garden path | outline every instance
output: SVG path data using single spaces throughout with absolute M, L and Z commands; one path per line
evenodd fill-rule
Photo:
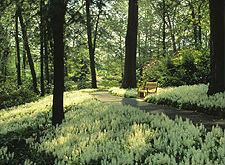
M 169 118 L 174 119 L 175 119 L 175 116 L 179 116 L 183 118 L 183 119 L 187 118 L 191 120 L 194 124 L 198 124 L 202 123 L 209 132 L 212 128 L 212 126 L 216 126 L 218 124 L 224 131 L 225 127 L 225 119 L 222 119 L 216 116 L 209 116 L 209 115 L 193 111 L 187 110 L 182 110 L 167 106 L 153 104 L 144 102 L 142 99 L 132 98 L 126 98 L 122 97 L 114 96 L 108 93 L 109 92 L 105 90 L 103 91 L 99 91 L 91 93 L 90 94 L 92 95 L 102 102 L 109 103 L 119 103 L 125 105 L 130 105 L 134 107 L 136 107 L 146 112 L 153 113 L 153 114 L 158 113 L 162 113 L 166 114 Z

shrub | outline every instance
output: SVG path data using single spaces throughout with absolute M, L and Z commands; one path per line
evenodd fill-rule
M 107 87 L 119 86 L 122 84 L 117 80 L 112 80 L 104 79 L 101 81 L 101 85 Z
M 69 91 L 75 89 L 75 85 L 74 87 L 75 83 L 76 82 L 69 80 L 71 81 L 65 81 L 64 84 L 64 89 L 65 91 Z
M 77 89 L 82 89 L 91 88 L 91 84 L 84 80 L 80 81 L 79 80 L 77 87 Z
M 3 83 L 2 84 L 0 88 L 0 96 L 1 100 L 0 105 L 0 109 L 15 106 L 26 103 L 26 102 L 30 102 L 34 101 L 38 99 L 38 96 L 33 92 L 32 85 L 29 80 L 25 81 L 24 81 L 22 85 L 18 87 L 16 83 L 16 81 L 10 80 L 7 81 Z
M 142 84 L 147 81 L 158 81 L 160 87 L 177 86 L 186 85 L 190 85 L 202 83 L 207 83 L 210 69 L 209 58 L 209 50 L 207 49 L 198 50 L 194 48 L 188 47 L 187 48 L 180 50 L 176 55 L 172 57 L 168 57 L 167 59 L 153 60 L 148 63 L 143 69 L 143 76 L 140 78 L 144 81 L 143 82 Z

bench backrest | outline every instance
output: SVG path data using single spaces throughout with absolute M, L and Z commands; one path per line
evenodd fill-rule
M 146 82 L 145 88 L 148 90 L 153 90 L 153 92 L 157 92 L 157 90 L 158 82 Z

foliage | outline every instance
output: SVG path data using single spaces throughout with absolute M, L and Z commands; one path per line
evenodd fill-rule
M 211 114 L 216 114 L 222 116 L 220 117 L 224 117 L 225 113 L 225 101 L 224 103 L 225 97 L 225 93 L 218 93 L 212 96 L 207 96 L 208 85 L 205 85 L 201 84 L 203 85 L 199 85 L 187 86 L 188 85 L 178 87 L 161 89 L 157 94 L 151 94 L 145 97 L 145 101 L 158 104 L 162 104 L 172 106 L 183 109 L 195 110 L 206 113 Z
M 122 81 L 120 76 L 116 75 L 104 75 L 104 76 L 100 82 L 99 84 L 105 87 L 113 87 L 117 86 L 117 87 L 121 85 L 121 81 Z
M 112 89 L 111 87 L 108 91 L 109 93 L 117 96 L 131 98 L 136 98 L 137 96 L 137 90 L 135 89 L 126 89 L 114 87 Z
M 64 91 L 68 91 L 76 89 L 75 88 L 75 82 L 70 80 L 68 80 L 64 82 Z
M 51 128 L 51 104 L 52 96 L 48 96 L 34 103 L 30 103 L 8 110 L 0 111 L 1 118 L 0 142 L 1 146 L 0 151 L 1 155 L 0 160 L 1 164 L 11 164 L 15 163 L 20 164 L 57 164 L 83 164 L 87 165 L 100 164 L 104 165 L 125 164 L 129 165 L 138 164 L 182 164 L 197 164 L 201 165 L 208 164 L 224 164 L 225 150 L 224 133 L 220 127 L 214 127 L 211 132 L 207 132 L 203 125 L 195 126 L 187 119 L 184 122 L 181 118 L 177 118 L 173 121 L 163 114 L 154 114 L 145 113 L 135 108 L 118 104 L 104 104 L 98 101 L 94 100 L 87 94 L 75 91 L 69 93 L 65 92 L 65 104 L 66 108 L 65 121 L 59 126 L 55 128 Z M 17 145 L 17 142 L 23 142 L 23 144 Z M 26 150 L 19 147 L 26 146 Z
M 209 63 L 209 50 L 197 50 L 193 48 L 185 48 L 187 49 L 180 50 L 177 55 L 173 57 L 169 57 L 166 59 L 157 60 L 153 60 L 143 68 L 143 74 L 141 78 L 143 82 L 138 82 L 144 84 L 144 82 L 149 81 L 157 81 L 159 82 L 159 86 L 164 87 L 172 86 L 189 85 L 197 84 L 202 83 L 206 83 L 208 82 L 209 70 L 210 70 Z
M 1 100 L 0 105 L 0 109 L 10 107 L 15 106 L 29 102 L 30 102 L 34 101 L 38 99 L 37 95 L 33 92 L 31 81 L 28 79 L 20 86 L 18 87 L 15 80 L 11 79 L 7 79 L 7 81 L 2 84 L 0 88 L 0 96 Z
M 43 152 L 37 152 L 37 148 L 31 147 L 28 145 L 35 139 L 36 143 L 40 141 L 40 136 L 42 136 L 53 128 L 51 128 L 52 95 L 51 95 L 34 102 L 25 104 L 14 108 L 1 110 L 0 113 L 1 118 L 0 123 L 1 127 L 0 132 L 0 140 L 1 138 L 0 145 L 0 164 L 25 164 L 26 161 L 29 164 L 34 161 L 37 164 L 54 164 L 54 156 L 51 154 L 46 154 Z M 65 96 L 64 105 L 67 108 L 84 100 L 88 101 L 88 99 L 93 99 L 89 95 L 81 93 L 75 92 L 65 92 L 64 95 Z
M 88 88 L 79 90 L 81 92 L 90 93 L 95 92 L 100 90 L 102 89 L 93 89 Z
M 81 81 L 79 81 L 77 87 L 77 89 L 82 89 L 91 88 L 91 83 L 87 81 L 83 80 Z

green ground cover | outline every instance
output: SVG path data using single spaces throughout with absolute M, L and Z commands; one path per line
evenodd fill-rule
M 223 93 L 218 93 L 212 96 L 207 96 L 207 94 L 208 86 L 206 85 L 200 84 L 202 85 L 198 85 L 186 86 L 188 85 L 177 87 L 161 89 L 157 94 L 153 94 L 146 96 L 144 100 L 148 102 L 159 104 L 165 104 L 171 106 L 177 107 L 178 108 L 185 109 L 194 110 L 210 114 L 214 114 L 218 115 L 222 117 L 225 117 L 225 92 Z
M 132 98 L 136 98 L 137 96 L 137 90 L 133 88 L 134 89 L 124 89 L 117 87 L 113 87 L 108 90 L 108 91 L 110 94 L 122 97 Z
M 157 104 L 161 104 L 176 107 L 182 109 L 193 110 L 202 112 L 210 114 L 214 114 L 223 117 L 225 116 L 225 93 L 218 93 L 212 96 L 207 96 L 208 85 L 201 84 L 199 85 L 189 85 L 191 86 L 186 85 L 178 87 L 158 88 L 158 92 L 155 94 L 150 94 L 143 99 L 147 102 Z M 133 98 L 137 97 L 137 90 L 135 89 L 110 88 L 109 91 L 111 94 L 123 97 L 133 97 Z
M 183 122 L 181 118 L 177 118 L 173 121 L 163 114 L 152 115 L 141 111 L 135 108 L 118 104 L 108 104 L 102 103 L 92 98 L 89 94 L 77 91 L 65 92 L 65 121 L 58 127 L 52 129 L 51 122 L 51 108 L 52 96 L 48 96 L 36 102 L 26 104 L 18 107 L 0 111 L 1 118 L 0 123 L 1 127 L 0 132 L 0 164 L 64 164 L 107 165 L 124 164 L 128 165 L 139 164 L 152 164 L 156 165 L 165 164 L 196 164 L 200 165 L 211 164 L 225 164 L 225 150 L 224 133 L 220 127 L 214 127 L 210 133 L 202 125 L 194 126 L 188 119 Z

